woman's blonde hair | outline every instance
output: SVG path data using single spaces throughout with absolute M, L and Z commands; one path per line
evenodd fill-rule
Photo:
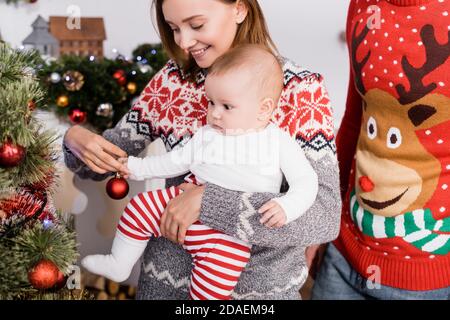
M 248 8 L 248 14 L 244 21 L 239 25 L 232 47 L 235 47 L 242 44 L 253 44 L 262 45 L 276 55 L 278 54 L 276 47 L 269 34 L 266 22 L 260 6 L 257 0 L 213 0 L 216 1 L 221 1 L 228 4 L 232 4 L 240 1 Z M 162 7 L 164 0 L 153 0 L 152 7 L 156 17 L 157 28 L 164 48 L 170 57 L 175 60 L 185 73 L 190 75 L 189 78 L 194 81 L 196 75 L 200 70 L 200 68 L 191 56 L 187 57 L 183 51 L 175 42 L 172 30 L 165 20 L 163 13 Z

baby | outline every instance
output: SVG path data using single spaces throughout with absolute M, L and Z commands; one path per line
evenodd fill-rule
M 124 164 L 123 173 L 133 179 L 168 178 L 190 173 L 184 180 L 200 185 L 209 182 L 231 190 L 246 192 L 279 192 L 284 174 L 289 186 L 287 194 L 266 203 L 260 221 L 267 227 L 281 227 L 302 215 L 315 201 L 318 188 L 317 176 L 295 139 L 270 122 L 283 88 L 283 73 L 277 58 L 264 48 L 254 45 L 245 45 L 233 49 L 218 59 L 208 71 L 205 87 L 208 102 L 207 125 L 201 127 L 185 145 L 162 156 L 153 156 L 142 159 L 131 157 L 119 160 Z M 191 299 L 229 299 L 242 271 L 250 258 L 250 244 L 204 225 L 198 221 L 188 228 L 183 246 L 192 256 L 194 265 L 191 276 L 190 295 Z M 82 260 L 82 265 L 91 272 L 99 274 L 118 282 L 126 280 L 135 264 L 143 253 L 149 239 L 160 236 L 160 219 L 168 202 L 182 192 L 178 187 L 172 187 L 167 189 L 141 193 L 128 204 L 120 220 L 110 255 L 90 255 Z

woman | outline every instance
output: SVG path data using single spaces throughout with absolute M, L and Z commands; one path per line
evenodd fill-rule
M 145 254 L 138 289 L 138 299 L 187 299 L 191 266 L 191 258 L 178 244 L 183 242 L 187 228 L 197 220 L 227 234 L 249 242 L 253 245 L 252 258 L 243 273 L 232 297 L 236 299 L 298 299 L 298 290 L 306 279 L 305 247 L 330 241 L 338 234 L 340 208 L 337 164 L 335 154 L 331 109 L 322 77 L 302 69 L 287 60 L 283 60 L 285 84 L 280 103 L 272 121 L 290 133 L 301 145 L 319 177 L 319 193 L 312 208 L 295 222 L 281 229 L 269 229 L 261 224 L 258 209 L 277 194 L 249 194 L 231 191 L 209 184 L 200 187 L 182 184 L 183 193 L 168 204 L 161 225 L 162 237 L 150 241 Z M 233 46 L 244 43 L 261 44 L 274 51 L 275 47 L 268 33 L 262 12 L 256 0 L 153 0 L 158 28 L 164 46 L 172 59 L 150 82 L 135 105 L 114 129 L 108 130 L 100 137 L 78 126 L 71 128 L 65 136 L 64 145 L 67 166 L 81 177 L 102 181 L 121 166 L 114 158 L 138 154 L 153 140 L 160 137 L 168 150 L 184 144 L 198 128 L 206 123 L 207 101 L 203 91 L 205 73 L 215 60 Z M 165 181 L 168 187 L 182 182 L 182 176 Z

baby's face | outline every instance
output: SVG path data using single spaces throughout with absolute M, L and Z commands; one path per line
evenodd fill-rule
M 255 82 L 251 82 L 251 75 L 248 75 L 244 72 L 230 72 L 224 75 L 216 75 L 208 76 L 206 80 L 205 87 L 206 95 L 209 101 L 207 119 L 209 125 L 227 135 L 236 135 L 244 133 L 264 127 L 268 121 L 262 121 L 257 118 L 261 118 L 261 103 L 263 99 L 255 86 Z

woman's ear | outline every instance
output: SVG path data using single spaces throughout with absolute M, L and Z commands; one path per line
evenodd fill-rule
M 247 16 L 248 12 L 248 8 L 246 4 L 241 0 L 237 0 L 236 3 L 235 11 L 236 13 L 236 22 L 237 24 L 241 24 L 245 19 Z
M 273 99 L 271 98 L 265 98 L 261 103 L 259 115 L 258 116 L 258 120 L 262 121 L 269 120 L 270 120 L 271 117 L 275 107 L 275 103 Z

